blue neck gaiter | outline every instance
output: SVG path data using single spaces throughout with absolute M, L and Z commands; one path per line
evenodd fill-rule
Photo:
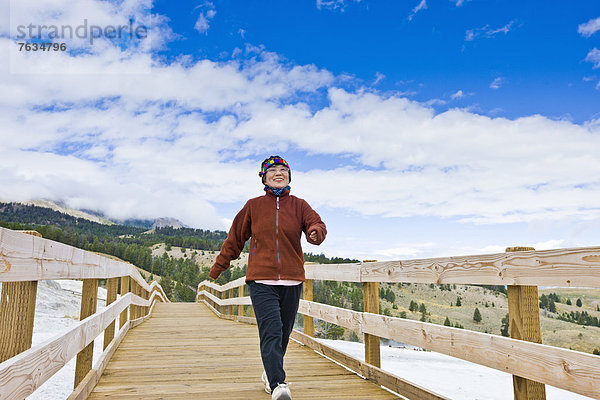
M 291 188 L 289 185 L 283 188 L 274 188 L 267 185 L 265 185 L 264 189 L 265 191 L 269 191 L 276 196 L 279 196 L 286 191 L 291 190 Z

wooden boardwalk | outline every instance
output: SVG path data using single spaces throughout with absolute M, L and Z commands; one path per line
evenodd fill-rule
M 215 399 L 266 400 L 270 398 L 260 380 L 262 371 L 256 326 L 218 318 L 205 305 L 197 303 L 157 303 L 149 320 L 130 330 L 111 359 L 89 399 L 131 399 L 135 398 L 154 399 Z M 321 356 L 310 349 L 290 340 L 285 361 L 286 372 L 294 400 L 309 399 L 397 399 L 398 397 Z

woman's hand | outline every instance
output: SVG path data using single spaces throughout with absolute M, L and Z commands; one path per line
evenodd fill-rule
M 318 237 L 317 235 L 317 231 L 315 230 L 314 230 L 309 233 L 309 238 L 314 241 L 317 241 Z

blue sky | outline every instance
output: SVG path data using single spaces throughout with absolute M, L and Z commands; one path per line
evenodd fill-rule
M 500 252 L 507 246 L 528 245 L 539 249 L 598 245 L 600 238 L 600 6 L 597 1 L 497 1 L 455 0 L 374 1 L 334 0 L 296 1 L 102 1 L 94 0 L 35 2 L 1 1 L 0 46 L 7 57 L 0 58 L 0 140 L 0 200 L 50 199 L 73 207 L 100 211 L 113 219 L 174 217 L 193 227 L 225 230 L 248 198 L 263 194 L 257 173 L 261 160 L 275 153 L 289 160 L 293 170 L 292 193 L 307 199 L 327 223 L 329 236 L 321 248 L 304 243 L 305 251 L 362 259 L 404 259 Z M 60 38 L 68 47 L 67 52 L 20 52 L 15 29 L 20 25 L 80 26 L 83 22 L 104 28 L 132 23 L 149 27 L 149 37 L 135 40 Z
M 565 118 L 578 122 L 598 117 L 598 90 L 594 87 L 600 79 L 592 64 L 584 61 L 591 48 L 600 44 L 597 34 L 587 38 L 578 33 L 577 27 L 600 13 L 600 5 L 594 1 L 579 1 L 575 4 L 567 1 L 467 1 L 458 6 L 452 1 L 427 1 L 427 8 L 414 12 L 420 1 L 354 1 L 335 2 L 338 7 L 316 6 L 314 2 L 298 1 L 230 1 L 196 2 L 155 2 L 155 10 L 171 18 L 173 31 L 182 36 L 161 53 L 168 57 L 189 54 L 198 59 L 224 60 L 230 57 L 234 50 L 249 44 L 261 46 L 296 64 L 313 64 L 337 75 L 348 74 L 380 91 L 415 93 L 410 97 L 420 101 L 443 100 L 448 104 L 433 104 L 438 111 L 454 107 L 472 107 L 483 114 L 513 118 L 537 113 L 555 118 Z M 197 18 L 209 10 L 217 12 L 204 32 L 193 29 Z M 465 94 L 463 98 L 451 99 L 460 90 Z M 495 80 L 497 89 L 489 88 Z

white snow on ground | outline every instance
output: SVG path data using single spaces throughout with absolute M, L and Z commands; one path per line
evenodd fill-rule
M 383 369 L 416 384 L 452 399 L 479 400 L 502 400 L 513 399 L 513 392 L 512 375 L 473 363 L 438 353 L 399 348 L 395 347 L 381 346 L 381 365 Z M 318 339 L 334 348 L 364 361 L 364 344 L 339 340 Z M 546 385 L 547 400 L 573 400 L 592 399 L 587 397 Z
M 453 399 L 468 400 L 505 400 L 513 398 L 511 375 L 472 363 L 437 353 L 381 346 L 382 368 L 396 375 Z M 33 342 L 34 346 L 63 333 L 77 325 L 80 308 L 82 281 L 62 280 L 60 281 L 40 281 L 38 287 Z M 66 399 L 73 392 L 74 375 L 76 356 L 70 362 L 27 399 L 44 400 Z M 364 345 L 360 343 L 319 339 L 335 348 L 364 361 Z M 589 398 L 546 385 L 547 400 L 580 400 Z M 102 352 L 103 337 L 102 333 L 94 342 L 94 363 Z M 98 312 L 105 308 L 106 290 L 99 287 Z
M 33 336 L 33 346 L 65 333 L 79 323 L 80 306 L 82 287 L 82 281 L 70 280 L 61 280 L 59 281 L 40 281 L 38 285 Z M 40 400 L 57 399 L 65 399 L 73 392 L 76 357 L 74 357 L 59 371 L 32 394 L 28 399 Z M 106 289 L 98 288 L 98 296 L 97 311 L 104 310 L 106 301 Z M 102 352 L 103 340 L 103 333 L 94 341 L 94 362 Z

